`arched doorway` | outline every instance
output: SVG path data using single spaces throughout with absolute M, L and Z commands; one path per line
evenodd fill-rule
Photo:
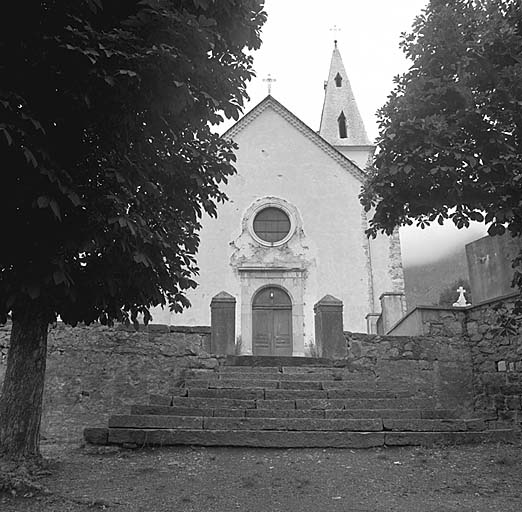
M 292 332 L 292 305 L 291 300 L 287 293 L 281 289 L 276 287 L 267 287 L 258 292 L 254 298 L 252 308 L 252 327 L 253 355 L 262 355 L 292 356 L 293 349 Z

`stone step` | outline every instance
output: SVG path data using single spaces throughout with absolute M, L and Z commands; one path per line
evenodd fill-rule
M 445 409 L 339 409 L 324 410 L 318 409 L 251 409 L 229 408 L 196 408 L 155 405 L 133 405 L 130 410 L 131 414 L 193 416 L 222 417 L 262 417 L 269 418 L 292 417 L 302 417 L 336 419 L 386 418 L 391 419 L 458 419 L 458 411 Z
M 209 398 L 224 398 L 246 400 L 265 399 L 265 389 L 253 389 L 209 388 L 191 388 L 184 388 L 180 389 L 179 396 L 186 396 L 190 398 L 196 397 Z
M 245 381 L 234 379 L 214 379 L 186 379 L 184 386 L 188 388 L 244 389 L 267 389 L 327 391 L 330 390 L 346 390 L 345 397 L 379 397 L 386 398 L 384 397 L 411 396 L 416 392 L 412 390 L 401 390 L 391 391 L 383 387 L 378 387 L 374 384 L 342 381 L 333 381 L 279 380 L 262 380 L 254 379 Z
M 339 409 L 436 409 L 434 399 L 412 398 L 392 398 L 388 399 L 368 398 L 322 399 L 318 398 L 304 399 L 259 399 L 253 398 L 249 399 L 218 397 L 160 396 L 151 396 L 151 405 L 171 405 L 179 407 L 200 408 L 210 408 L 215 409 L 219 408 L 268 409 L 320 409 L 324 410 Z
M 436 445 L 510 441 L 516 440 L 513 430 L 495 430 L 476 432 L 374 432 L 298 431 L 271 431 L 175 429 L 88 428 L 84 430 L 85 441 L 96 444 L 130 444 L 138 446 L 196 445 L 209 446 L 241 446 L 282 448 L 303 447 L 365 448 L 383 446 L 421 445 L 428 446 Z
M 323 358 L 302 357 L 282 356 L 227 356 L 223 368 L 230 367 L 249 367 L 253 368 L 258 367 L 329 367 L 345 366 L 346 363 L 342 361 Z
M 258 401 L 263 403 L 286 402 L 291 402 L 287 405 L 280 404 L 279 408 L 292 408 L 291 403 L 295 402 L 295 409 L 322 409 L 326 410 L 331 409 L 404 409 L 436 409 L 435 404 L 433 399 L 416 398 L 366 399 L 348 398 L 340 399 L 315 399 L 297 399 L 293 401 L 289 400 L 270 400 Z
M 364 371 L 359 371 L 348 368 L 340 367 L 341 368 L 331 367 L 310 367 L 306 366 L 302 367 L 284 366 L 280 368 L 283 374 L 294 375 L 314 375 L 327 374 L 331 375 L 335 378 L 339 378 L 353 376 L 369 377 L 375 378 L 375 375 L 370 372 Z
M 334 431 L 341 432 L 345 431 L 356 432 L 361 432 L 379 431 L 383 430 L 383 425 L 381 419 L 328 419 L 306 418 L 224 418 L 214 417 L 214 418 L 204 418 L 204 428 L 208 430 L 252 430 L 256 431 L 261 430 L 296 431 Z
M 307 418 L 244 418 L 222 417 L 209 417 L 158 415 L 116 415 L 109 418 L 109 428 L 171 429 L 175 428 L 217 430 L 267 430 L 300 431 L 383 431 L 383 422 L 379 419 L 329 419 Z
M 324 411 L 326 418 L 360 418 L 403 419 L 458 419 L 458 411 L 446 409 L 332 409 Z
M 212 409 L 227 408 L 252 409 L 256 408 L 256 400 L 226 399 L 228 398 L 207 398 L 173 397 L 170 404 L 164 403 L 161 404 L 157 403 L 151 405 L 172 405 L 177 407 L 200 408 L 208 408 Z M 259 402 L 263 402 L 263 400 L 259 400 Z
M 313 398 L 279 399 L 239 398 L 191 396 L 151 396 L 151 405 L 171 405 L 179 407 L 200 408 L 209 408 L 216 409 L 220 408 L 267 409 L 320 409 L 324 410 L 335 409 L 436 409 L 434 400 L 429 398 L 359 398 L 329 399 Z
M 273 372 L 269 373 L 257 372 L 227 372 L 197 369 L 188 371 L 185 375 L 186 379 L 219 380 L 234 380 L 241 381 L 260 380 L 267 381 L 271 380 L 282 381 L 327 381 L 357 383 L 376 383 L 376 376 L 366 373 L 330 371 L 326 371 L 301 373 L 289 373 Z
M 256 366 L 220 366 L 216 371 L 222 374 L 239 374 L 243 373 L 258 374 L 277 374 L 281 373 L 280 367 L 276 366 L 264 367 Z
M 191 378 L 186 379 L 184 385 L 187 387 L 194 387 L 201 388 L 205 387 L 210 388 L 238 388 L 242 389 L 257 388 L 264 388 L 262 389 L 270 388 L 275 389 L 280 386 L 280 381 L 276 379 L 271 380 L 263 379 L 250 379 L 248 380 L 216 378 L 212 379 Z
M 410 432 L 442 432 L 475 431 L 482 431 L 487 429 L 486 422 L 480 419 L 394 419 L 383 419 L 383 429 L 389 431 Z
M 175 428 L 217 430 L 247 430 L 332 431 L 386 431 L 439 432 L 466 431 L 481 431 L 487 429 L 484 421 L 479 419 L 461 420 L 394 419 L 364 418 L 353 419 L 349 418 L 338 419 L 306 417 L 302 418 L 288 417 L 228 417 L 194 416 L 156 415 L 131 415 L 117 415 L 109 417 L 109 428 L 156 428 L 171 429 Z
M 190 429 L 203 429 L 204 423 L 204 418 L 200 416 L 184 416 L 162 415 L 114 415 L 109 417 L 108 424 L 109 428 L 115 428 L 164 429 L 175 429 L 179 428 Z

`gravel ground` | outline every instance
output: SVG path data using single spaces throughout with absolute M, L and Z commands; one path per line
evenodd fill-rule
M 183 512 L 228 512 L 236 510 L 251 512 L 315 512 L 319 511 L 368 512 L 472 512 L 520 512 L 522 508 L 522 445 L 500 444 L 429 449 L 411 447 L 405 448 L 357 450 L 343 449 L 266 449 L 177 447 L 157 449 L 123 450 L 111 447 L 82 447 L 56 445 L 43 447 L 43 454 L 51 460 L 50 470 L 39 477 L 39 483 L 47 489 L 45 493 L 0 494 L 0 511 L 5 512 L 52 512 L 104 510 L 118 512 L 156 511 Z

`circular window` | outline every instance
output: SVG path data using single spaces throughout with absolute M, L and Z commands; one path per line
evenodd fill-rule
M 256 236 L 261 240 L 270 244 L 275 244 L 285 239 L 289 234 L 292 226 L 290 219 L 286 212 L 279 208 L 271 206 L 263 209 L 256 214 L 253 221 L 253 230 Z

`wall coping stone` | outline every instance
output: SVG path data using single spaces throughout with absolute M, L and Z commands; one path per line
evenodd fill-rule
M 227 292 L 223 291 L 221 291 L 211 299 L 211 305 L 214 303 L 236 303 L 236 299 L 232 295 Z
M 431 343 L 435 340 L 442 340 L 446 343 L 467 343 L 467 342 L 462 335 L 449 336 L 439 335 L 429 335 L 425 334 L 421 335 L 398 335 L 374 334 L 345 331 L 343 333 L 346 339 L 363 339 L 374 342 L 388 341 L 395 342 L 403 342 L 414 339 L 420 342 L 424 341 Z
M 520 294 L 520 293 L 516 291 L 511 293 L 497 297 L 489 299 L 473 304 L 469 307 L 465 308 L 466 309 L 472 309 L 476 307 L 482 306 L 498 302 L 501 302 L 512 298 L 519 297 L 522 299 L 522 294 Z
M 132 332 L 150 332 L 155 334 L 168 333 L 202 334 L 203 335 L 210 334 L 211 330 L 211 326 L 192 326 L 174 325 L 149 323 L 148 325 L 141 324 L 140 323 L 137 330 L 132 324 L 127 325 L 120 323 L 115 324 L 113 327 L 105 326 L 97 322 L 94 322 L 89 325 L 81 323 L 74 327 L 71 326 L 61 321 L 57 321 L 55 328 L 66 327 L 73 329 L 77 328 L 104 327 L 108 329 L 120 330 L 124 330 Z M 8 330 L 11 328 L 11 320 L 10 319 L 4 324 L 0 324 L 0 328 Z
M 170 332 L 176 333 L 199 334 L 210 334 L 211 330 L 211 326 L 180 326 L 170 325 L 169 328 Z
M 464 313 L 472 309 L 472 306 L 459 307 L 447 306 L 443 306 L 429 305 L 425 306 L 421 305 L 418 305 L 404 315 L 401 319 L 391 326 L 391 327 L 387 332 L 391 332 L 409 317 L 417 311 L 429 310 L 434 311 L 447 311 L 453 313 Z
M 386 296 L 403 296 L 406 294 L 403 292 L 385 292 L 380 295 L 379 300 Z
M 343 306 L 343 302 L 339 299 L 331 295 L 325 295 L 324 297 L 317 302 L 314 306 L 314 311 L 317 307 L 324 306 L 333 306 L 342 308 Z

